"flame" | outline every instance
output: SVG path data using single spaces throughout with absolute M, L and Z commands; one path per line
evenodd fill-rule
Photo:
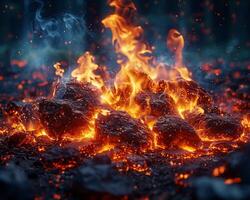
M 184 46 L 184 38 L 181 34 L 180 32 L 179 32 L 175 29 L 171 29 L 168 34 L 167 39 L 167 46 L 171 52 L 173 52 L 175 55 L 175 64 L 174 66 L 180 74 L 182 78 L 183 78 L 188 81 L 192 80 L 190 76 L 191 74 L 188 70 L 183 64 L 183 54 L 182 54 Z
M 150 108 L 147 110 L 142 110 L 135 102 L 135 98 L 138 93 L 150 87 L 151 91 L 156 91 L 157 89 L 156 85 L 158 84 L 157 79 L 160 76 L 161 64 L 157 64 L 155 68 L 152 64 L 151 48 L 141 40 L 143 32 L 143 29 L 139 26 L 134 26 L 131 21 L 132 16 L 130 19 L 123 17 L 136 10 L 135 5 L 129 1 L 127 5 L 122 4 L 123 1 L 115 0 L 111 1 L 109 5 L 115 7 L 115 14 L 111 14 L 102 21 L 105 27 L 110 29 L 112 33 L 112 40 L 117 54 L 123 56 L 118 58 L 117 63 L 120 64 L 121 68 L 114 80 L 114 88 L 109 88 L 101 97 L 103 102 L 112 106 L 112 108 L 125 111 L 135 118 L 139 118 L 149 113 Z M 170 50 L 175 53 L 175 69 L 179 74 L 181 78 L 187 81 L 191 81 L 191 74 L 183 64 L 182 51 L 184 47 L 184 38 L 176 29 L 170 29 L 167 39 L 167 45 Z M 188 102 L 180 102 L 180 99 L 187 99 L 188 93 L 183 89 L 178 86 L 178 82 L 177 81 L 175 90 L 166 89 L 166 93 L 170 95 L 176 102 L 176 108 L 180 116 L 184 118 L 183 114 L 185 111 L 203 113 L 203 109 L 196 104 L 199 98 L 198 94 Z M 178 76 L 175 74 L 171 78 L 177 80 Z
M 106 28 L 110 29 L 112 33 L 112 40 L 117 54 L 123 56 L 119 56 L 117 62 L 121 66 L 120 70 L 117 74 L 114 81 L 114 88 L 109 88 L 102 96 L 103 102 L 108 104 L 112 106 L 113 108 L 126 111 L 135 118 L 141 116 L 141 110 L 135 102 L 135 97 L 146 85 L 149 81 L 157 77 L 157 72 L 155 68 L 150 67 L 151 53 L 151 48 L 139 39 L 143 33 L 143 29 L 139 26 L 134 26 L 128 19 L 124 17 L 131 13 L 136 9 L 134 4 L 130 0 L 126 6 L 119 0 L 113 0 L 115 1 L 110 1 L 109 5 L 115 7 L 115 13 L 105 18 L 102 22 Z
M 98 69 L 98 65 L 94 63 L 94 58 L 91 54 L 90 52 L 85 52 L 85 54 L 80 57 L 77 62 L 79 65 L 76 69 L 72 71 L 71 75 L 74 77 L 79 81 L 85 82 L 89 82 L 90 83 L 99 89 L 101 89 L 104 85 L 102 78 L 98 75 L 97 75 L 93 72 Z
M 95 112 L 95 114 L 89 122 L 88 127 L 83 130 L 82 130 L 81 134 L 81 138 L 84 139 L 94 139 L 95 137 L 95 122 L 97 118 L 98 114 L 98 112 Z
M 140 93 L 149 93 L 155 94 L 162 93 L 174 101 L 171 105 L 174 111 L 173 115 L 177 115 L 185 120 L 186 113 L 197 114 L 204 114 L 204 108 L 198 104 L 201 97 L 200 91 L 192 90 L 193 85 L 192 75 L 184 64 L 183 59 L 183 51 L 185 44 L 183 35 L 175 29 L 171 29 L 168 34 L 166 44 L 170 51 L 174 54 L 175 62 L 171 69 L 167 68 L 165 63 L 159 63 L 152 55 L 154 49 L 143 41 L 143 28 L 133 23 L 136 9 L 135 4 L 129 0 L 110 0 L 109 5 L 115 9 L 114 13 L 106 17 L 102 22 L 105 27 L 111 30 L 112 34 L 112 41 L 120 69 L 113 79 L 107 82 L 98 72 L 101 67 L 96 64 L 94 56 L 87 51 L 77 60 L 78 66 L 72 71 L 71 76 L 79 82 L 86 82 L 91 84 L 97 88 L 100 95 L 101 106 L 94 110 L 88 122 L 88 125 L 74 135 L 65 135 L 61 138 L 65 140 L 84 141 L 87 143 L 96 139 L 96 120 L 99 114 L 106 115 L 112 110 L 123 111 L 127 112 L 130 116 L 142 122 L 150 132 L 153 142 L 149 141 L 151 146 L 141 150 L 142 152 L 165 149 L 169 147 L 159 145 L 158 136 L 153 129 L 158 117 L 152 115 L 151 100 L 149 96 L 145 98 L 145 107 L 141 107 L 136 100 Z M 45 136 L 54 141 L 40 124 L 30 123 L 26 124 L 21 122 L 18 111 L 13 110 L 8 118 L 8 122 L 15 131 L 27 131 L 34 132 L 35 137 Z M 114 162 L 128 162 L 128 156 L 134 153 L 131 149 L 118 144 L 106 144 L 106 141 L 97 148 L 93 150 L 93 155 L 109 151 Z M 177 144 L 180 149 L 185 150 L 186 155 L 183 155 L 183 159 L 196 158 L 202 154 L 195 147 L 188 146 L 185 142 Z M 64 75 L 64 70 L 59 62 L 54 65 L 57 80 L 54 84 L 53 95 L 57 88 Z M 150 174 L 150 169 L 145 163 L 132 164 L 126 167 L 126 170 L 131 169 L 135 171 Z M 249 116 L 245 115 L 241 122 L 244 129 L 244 134 L 247 134 L 250 128 L 250 123 Z M 221 152 L 228 152 L 227 148 L 221 148 L 211 145 L 206 145 L 212 150 L 205 155 L 213 155 L 218 148 Z M 177 175 L 177 179 L 180 183 L 185 184 L 183 180 L 189 179 L 190 173 Z M 213 175 L 218 176 L 224 173 L 226 167 L 222 166 L 213 170 Z M 202 142 L 206 141 L 210 144 L 213 142 L 226 140 L 226 138 L 213 138 L 212 140 L 201 136 Z M 74 166 L 70 163 L 67 167 L 57 163 L 54 166 L 63 169 Z M 200 129 L 196 131 L 199 136 L 206 130 Z M 0 134 L 7 132 L 6 129 L 0 129 Z M 179 165 L 178 160 L 176 163 L 171 161 L 171 165 Z M 116 147 L 121 147 L 123 152 L 119 152 Z M 38 151 L 44 151 L 44 147 L 39 147 Z M 35 75 L 43 79 L 39 73 Z M 238 148 L 236 142 L 233 147 Z M 229 184 L 229 180 L 224 182 Z
M 60 77 L 63 77 L 64 73 L 64 69 L 62 68 L 61 63 L 58 63 L 54 64 L 53 68 L 54 67 L 56 71 L 55 72 L 56 75 Z
M 244 128 L 248 130 L 250 129 L 250 115 L 245 115 L 242 120 L 241 123 Z

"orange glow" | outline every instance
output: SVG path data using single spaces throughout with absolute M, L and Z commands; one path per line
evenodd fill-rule
M 38 147 L 38 151 L 41 152 L 45 152 L 45 147 Z
M 185 187 L 189 184 L 188 183 L 187 181 L 191 174 L 187 172 L 185 173 L 176 173 L 175 176 L 175 183 L 180 186 Z
M 149 175 L 151 172 L 146 162 L 130 163 L 129 156 L 133 154 L 137 151 L 141 153 L 157 151 L 161 152 L 162 157 L 171 158 L 170 166 L 180 166 L 183 162 L 173 160 L 176 158 L 165 154 L 163 150 L 168 150 L 168 148 L 178 148 L 182 154 L 182 159 L 193 159 L 203 155 L 213 156 L 217 152 L 229 152 L 227 144 L 218 145 L 217 141 L 223 141 L 232 142 L 229 147 L 236 150 L 242 141 L 249 141 L 246 136 L 248 135 L 250 128 L 250 119 L 249 115 L 245 115 L 242 119 L 241 123 L 244 129 L 240 137 L 236 140 L 232 141 L 230 137 L 214 135 L 208 138 L 205 125 L 201 122 L 201 127 L 195 128 L 189 124 L 192 131 L 190 134 L 194 134 L 198 139 L 199 146 L 187 146 L 191 143 L 184 141 L 190 139 L 187 137 L 182 137 L 189 129 L 180 132 L 181 139 L 177 138 L 177 143 L 170 137 L 175 137 L 172 133 L 173 127 L 170 126 L 170 133 L 163 134 L 163 138 L 154 128 L 160 117 L 167 115 L 173 116 L 185 122 L 189 122 L 189 114 L 196 117 L 207 113 L 207 101 L 201 103 L 206 93 L 202 93 L 199 89 L 203 89 L 192 80 L 192 75 L 187 66 L 185 66 L 183 58 L 183 51 L 185 44 L 183 35 L 177 29 L 172 29 L 168 32 L 166 44 L 171 53 L 174 55 L 174 62 L 173 66 L 167 66 L 167 64 L 159 62 L 153 55 L 154 48 L 148 45 L 143 39 L 143 28 L 134 23 L 136 9 L 135 5 L 132 1 L 116 0 L 109 0 L 109 6 L 114 8 L 114 12 L 103 19 L 102 24 L 111 31 L 114 50 L 117 55 L 117 63 L 120 67 L 116 75 L 106 78 L 99 74 L 107 69 L 96 63 L 95 58 L 89 51 L 85 52 L 77 61 L 77 66 L 71 73 L 71 77 L 75 83 L 89 83 L 98 97 L 98 102 L 86 117 L 87 124 L 79 120 L 79 129 L 76 129 L 75 133 L 63 131 L 62 136 L 57 138 L 50 134 L 49 128 L 42 125 L 43 123 L 38 120 L 35 122 L 25 122 L 28 120 L 22 120 L 21 115 L 19 110 L 12 110 L 6 115 L 8 126 L 12 133 L 23 132 L 29 132 L 36 142 L 39 136 L 47 138 L 51 141 L 59 141 L 61 146 L 67 141 L 81 142 L 93 145 L 92 150 L 86 149 L 91 156 L 102 153 L 107 152 L 114 163 L 126 162 L 125 166 L 121 166 L 122 170 L 131 170 Z M 106 116 L 113 111 L 123 111 L 131 117 L 131 126 L 136 126 L 135 119 L 150 137 L 145 137 L 147 141 L 143 141 L 143 147 L 130 145 L 126 146 L 120 139 L 112 143 L 113 140 L 106 141 L 105 137 L 102 145 L 98 139 L 98 133 L 96 130 L 97 123 L 101 113 Z M 54 66 L 56 78 L 52 87 L 52 93 L 49 97 L 54 101 L 58 100 L 55 96 L 60 82 L 67 81 L 63 79 L 65 71 L 60 63 L 56 63 Z M 65 101 L 73 111 L 82 112 L 85 107 L 81 110 L 74 107 L 83 106 L 78 101 L 84 102 L 84 94 L 78 99 L 61 99 L 58 101 Z M 176 174 L 176 182 L 184 186 L 191 173 L 183 173 L 181 174 Z M 63 170 L 74 167 L 75 163 L 68 163 L 64 165 L 60 163 L 53 163 L 54 167 Z M 207 64 L 203 67 L 205 71 L 219 75 L 223 72 L 217 69 L 213 70 L 211 64 Z M 34 79 L 38 79 L 42 80 L 41 86 L 48 84 L 43 74 L 37 72 L 32 75 Z M 224 165 L 216 168 L 212 172 L 213 176 L 219 176 L 225 172 L 226 168 Z M 25 66 L 26 62 L 16 61 L 11 63 L 21 67 Z M 225 180 L 225 185 L 239 181 L 237 178 Z M 0 134 L 4 134 L 10 132 L 9 130 L 1 127 Z M 25 84 L 21 82 L 16 87 L 21 90 L 25 88 Z M 22 102 L 27 102 L 36 104 L 35 100 L 26 98 Z M 47 149 L 39 146 L 37 150 L 43 152 Z M 163 100 L 154 97 L 154 95 L 164 96 Z M 161 113 L 170 104 L 170 109 Z M 165 139 L 166 134 L 166 144 L 159 140 Z M 142 103 L 137 100 L 142 95 Z M 153 113 L 154 109 L 161 114 Z M 174 144 L 170 144 L 169 139 Z M 118 131 L 122 130 L 118 127 Z
M 22 68 L 26 66 L 27 65 L 27 61 L 23 60 L 11 60 L 11 65 L 16 65 L 20 68 Z
M 250 129 L 250 115 L 245 115 L 242 120 L 241 122 L 242 126 L 246 129 Z
M 104 145 L 99 151 L 98 149 L 98 153 L 102 153 L 108 151 L 109 151 L 115 147 L 116 146 L 109 144 Z
M 196 150 L 196 149 L 190 146 L 184 145 L 179 145 L 180 148 L 186 151 L 191 152 L 195 152 Z
M 235 178 L 230 178 L 225 180 L 224 183 L 228 185 L 230 184 L 234 184 L 239 183 L 241 182 L 241 178 L 237 178 L 239 177 Z
M 225 166 L 220 166 L 216 168 L 215 168 L 212 173 L 213 176 L 217 176 L 216 177 L 221 175 L 225 172 L 226 168 Z

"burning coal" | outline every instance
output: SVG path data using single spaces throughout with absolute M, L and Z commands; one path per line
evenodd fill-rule
M 178 157 L 183 160 L 195 158 L 205 155 L 213 156 L 220 152 L 226 153 L 249 141 L 248 136 L 250 129 L 249 116 L 243 113 L 234 113 L 229 110 L 222 110 L 216 104 L 211 95 L 192 79 L 192 75 L 184 63 L 182 54 L 184 46 L 184 36 L 174 28 L 168 32 L 166 45 L 173 54 L 175 59 L 174 65 L 169 67 L 152 56 L 153 48 L 143 41 L 143 28 L 135 25 L 133 21 L 136 11 L 136 7 L 131 1 L 115 0 L 110 0 L 109 5 L 114 8 L 114 12 L 101 21 L 105 27 L 111 30 L 113 43 L 120 69 L 112 79 L 106 67 L 101 67 L 95 62 L 95 58 L 90 52 L 86 52 L 77 60 L 78 66 L 72 71 L 70 80 L 64 78 L 64 69 L 61 63 L 56 63 L 54 67 L 56 71 L 57 81 L 55 79 L 50 97 L 43 97 L 19 103 L 10 102 L 2 108 L 4 119 L 0 125 L 0 133 L 6 137 L 6 143 L 16 146 L 21 146 L 29 144 L 34 145 L 40 144 L 41 140 L 47 144 L 56 143 L 62 146 L 70 142 L 77 143 L 80 150 L 88 157 L 106 153 L 114 163 L 124 162 L 123 166 L 116 165 L 118 169 L 124 171 L 134 170 L 150 176 L 151 170 L 143 160 L 131 158 L 131 155 L 156 152 L 166 157 L 177 156 L 170 154 L 166 155 L 160 151 L 169 150 L 183 153 Z M 54 166 L 64 170 L 75 165 L 73 161 L 65 164 L 56 162 Z M 178 181 L 190 177 L 186 174 L 177 177 Z M 46 151 L 47 145 L 38 147 L 39 152 Z
M 125 2 L 118 0 L 109 1 L 109 5 L 115 9 L 114 13 L 106 17 L 102 22 L 105 27 L 110 29 L 112 33 L 112 39 L 120 67 L 119 72 L 111 80 L 107 70 L 102 70 L 95 62 L 94 56 L 89 52 L 84 53 L 77 61 L 78 65 L 71 73 L 72 79 L 68 80 L 62 79 L 64 75 L 64 70 L 60 63 L 54 65 L 58 79 L 54 82 L 51 97 L 47 98 L 37 99 L 23 105 L 9 104 L 4 108 L 5 124 L 1 129 L 1 133 L 8 133 L 30 132 L 36 138 L 43 135 L 53 140 L 101 141 L 102 145 L 123 146 L 143 151 L 174 148 L 194 152 L 207 146 L 207 142 L 230 141 L 234 147 L 241 142 L 247 142 L 246 138 L 249 128 L 249 121 L 246 116 L 238 115 L 232 116 L 217 108 L 210 94 L 192 80 L 192 74 L 184 64 L 182 54 L 184 46 L 184 38 L 177 30 L 171 29 L 168 34 L 166 44 L 175 57 L 175 64 L 170 68 L 163 63 L 159 63 L 152 55 L 152 48 L 142 40 L 143 31 L 142 27 L 133 25 L 133 18 L 137 9 L 131 1 Z

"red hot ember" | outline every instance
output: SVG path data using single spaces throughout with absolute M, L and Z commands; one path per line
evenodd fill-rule
M 27 143 L 26 134 L 31 134 L 34 138 L 30 141 L 35 142 L 42 136 L 61 143 L 68 141 L 77 141 L 81 144 L 90 143 L 91 148 L 87 148 L 89 155 L 93 155 L 121 147 L 129 147 L 129 153 L 140 150 L 141 152 L 156 151 L 163 149 L 177 149 L 202 155 L 199 150 L 209 151 L 213 153 L 213 149 L 206 148 L 208 143 L 223 141 L 231 142 L 232 148 L 237 147 L 238 143 L 247 142 L 247 136 L 249 132 L 249 117 L 240 114 L 229 116 L 219 110 L 216 106 L 212 96 L 196 83 L 192 78 L 192 74 L 184 64 L 182 53 L 184 46 L 184 38 L 178 30 L 171 29 L 167 37 L 167 45 L 176 58 L 173 66 L 167 67 L 165 63 L 158 62 L 153 55 L 153 48 L 142 40 L 143 30 L 141 26 L 134 25 L 133 21 L 136 9 L 132 1 L 110 0 L 109 5 L 114 8 L 114 12 L 102 20 L 102 24 L 112 32 L 112 40 L 115 52 L 119 55 L 117 61 L 121 68 L 112 79 L 107 70 L 109 66 L 99 66 L 90 52 L 86 52 L 77 60 L 78 66 L 72 71 L 70 81 L 63 77 L 64 71 L 59 62 L 53 66 L 56 71 L 57 79 L 53 85 L 51 97 L 42 98 L 19 104 L 11 103 L 2 108 L 5 120 L 0 127 L 0 134 L 14 133 L 20 139 L 10 138 L 9 142 L 16 144 Z M 114 160 L 126 159 L 118 153 L 113 156 Z

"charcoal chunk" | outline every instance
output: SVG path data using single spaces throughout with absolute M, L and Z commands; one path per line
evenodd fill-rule
M 119 111 L 111 111 L 109 114 L 105 115 L 99 115 L 96 124 L 97 140 L 100 140 L 104 142 L 107 142 L 116 144 L 120 143 L 131 146 L 136 147 L 141 147 L 149 145 L 151 138 L 149 130 L 138 120 L 133 118 L 125 112 Z
M 174 147 L 178 146 L 181 147 L 186 146 L 190 147 L 195 148 L 195 149 L 199 147 L 201 143 L 200 139 L 196 133 L 192 126 L 190 126 L 187 122 L 182 119 L 175 116 L 166 115 L 166 116 L 159 118 L 155 124 L 153 129 L 158 135 L 158 143 L 161 145 L 168 147 Z
M 78 135 L 82 129 L 86 127 L 88 123 L 89 119 L 89 117 L 84 113 L 74 108 L 74 106 L 69 102 L 62 100 L 49 100 L 43 99 L 38 104 L 39 108 L 40 120 L 42 124 L 46 130 L 49 135 L 54 138 L 59 139 L 66 134 L 74 135 Z
M 12 102 L 9 102 L 4 106 L 3 111 L 4 120 L 10 125 L 14 123 L 19 123 L 20 121 L 19 117 L 20 113 L 19 115 L 21 108 L 21 106 L 16 103 L 11 101 Z
M 202 140 L 209 140 L 213 141 L 214 140 L 218 141 L 221 140 L 230 141 L 239 138 L 243 131 L 243 128 L 240 122 L 240 119 L 236 117 L 230 116 L 223 116 L 215 114 L 207 114 L 203 115 L 201 114 L 187 120 L 196 128 L 196 129 L 202 130 L 198 132 Z
M 142 92 L 137 95 L 135 99 L 136 103 L 139 104 L 142 110 L 147 110 L 150 112 L 147 114 L 157 117 L 162 116 L 168 114 L 174 114 L 176 113 L 175 108 L 175 104 L 172 98 L 167 95 L 166 93 L 162 93 Z

